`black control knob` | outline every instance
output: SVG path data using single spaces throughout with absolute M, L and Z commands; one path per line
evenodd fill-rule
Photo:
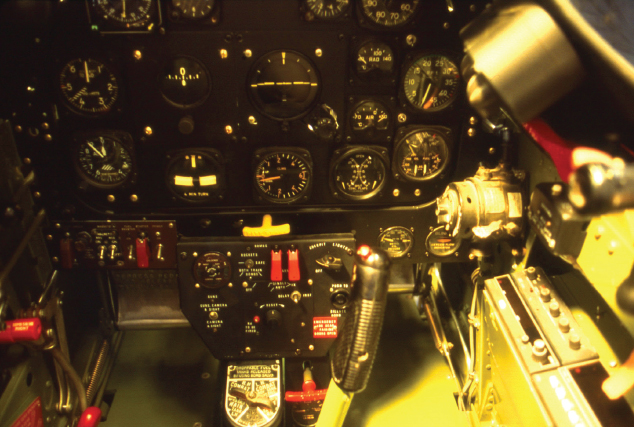
M 277 310 L 273 309 L 266 311 L 265 318 L 267 326 L 271 329 L 275 329 L 281 325 L 282 321 L 282 317 L 281 313 Z

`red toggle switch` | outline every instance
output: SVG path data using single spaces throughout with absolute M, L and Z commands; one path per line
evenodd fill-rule
M 288 250 L 288 281 L 299 281 L 300 279 L 299 259 L 299 255 L 298 250 Z
M 65 238 L 60 241 L 60 260 L 62 268 L 67 269 L 73 269 L 73 264 L 74 258 L 73 243 L 70 238 Z
M 282 264 L 282 251 L 277 251 L 271 250 L 271 281 L 283 281 Z
M 0 331 L 0 344 L 4 344 L 28 341 L 35 341 L 39 339 L 42 331 L 42 327 L 40 319 L 36 318 L 25 318 L 27 319 L 22 319 L 10 321 L 6 321 L 6 327 L 4 331 Z
M 100 424 L 102 414 L 101 410 L 97 407 L 88 407 L 83 413 L 78 423 L 77 427 L 96 427 Z
M 148 238 L 136 238 L 136 254 L 137 264 L 138 268 L 149 268 L 150 251 Z

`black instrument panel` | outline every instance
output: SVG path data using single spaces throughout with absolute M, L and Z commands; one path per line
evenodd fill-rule
M 462 56 L 458 29 L 484 7 L 483 1 L 449 11 L 446 1 L 402 2 L 404 15 L 386 21 L 367 14 L 398 13 L 373 9 L 367 1 L 350 2 L 329 13 L 319 11 L 333 2 L 270 0 L 265 2 L 242 0 L 205 2 L 205 10 L 191 11 L 189 2 L 101 2 L 53 2 L 46 7 L 54 24 L 40 39 L 36 62 L 40 68 L 9 77 L 21 86 L 26 77 L 37 80 L 38 108 L 55 119 L 48 130 L 33 137 L 24 136 L 23 150 L 41 170 L 61 212 L 65 206 L 110 214 L 171 215 L 196 212 L 241 212 L 260 209 L 294 211 L 336 208 L 360 209 L 420 205 L 433 201 L 449 182 L 474 170 L 486 135 L 467 136 L 471 112 L 462 94 L 463 84 L 456 70 Z M 404 174 L 400 150 L 410 135 L 442 128 L 443 159 L 421 155 L 416 169 Z M 289 151 L 301 150 L 301 164 L 310 165 L 310 173 L 297 169 L 297 176 L 264 170 L 257 156 L 261 151 L 280 162 Z M 107 158 L 94 143 L 102 135 L 114 140 L 108 144 L 126 147 L 125 158 Z M 3 106 L 7 116 L 16 113 L 16 122 L 31 119 L 16 106 Z M 122 3 L 138 6 L 139 16 L 127 23 Z M 429 179 L 416 179 L 419 169 L 442 162 Z M 274 167 L 294 169 L 296 163 L 288 159 Z M 120 177 L 103 184 L 100 173 Z M 41 146 L 45 134 L 56 142 Z M 134 170 L 109 170 L 123 164 Z M 125 141 L 116 141 L 116 135 L 126 135 Z M 394 5 L 378 1 L 388 9 Z

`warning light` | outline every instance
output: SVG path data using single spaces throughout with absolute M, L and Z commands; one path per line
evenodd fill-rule
M 364 245 L 358 248 L 357 254 L 361 256 L 364 260 L 368 258 L 371 254 L 372 252 L 370 247 L 366 245 Z
M 253 321 L 255 324 L 259 324 L 261 319 L 260 318 L 260 317 L 256 315 L 256 316 L 253 317 Z

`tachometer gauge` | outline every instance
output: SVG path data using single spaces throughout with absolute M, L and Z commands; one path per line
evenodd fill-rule
M 159 76 L 159 88 L 164 98 L 171 104 L 180 108 L 190 108 L 201 104 L 208 98 L 211 88 L 210 77 L 205 66 L 197 60 L 193 58 L 184 56 L 179 56 L 168 62 Z
M 441 110 L 447 107 L 456 99 L 460 83 L 460 77 L 458 68 L 451 60 L 444 56 L 436 54 L 430 54 L 418 58 L 408 69 L 404 77 L 403 84 L 403 90 L 406 98 L 413 107 L 419 110 L 432 112 Z
M 305 0 L 308 10 L 314 14 L 318 19 L 333 19 L 342 16 L 348 8 L 349 4 L 349 0 Z
M 390 257 L 395 258 L 403 257 L 410 252 L 414 245 L 414 235 L 410 229 L 398 226 L 396 227 L 391 227 L 383 231 L 379 236 L 379 244 L 380 248 L 386 251 Z
M 213 0 L 172 0 L 172 6 L 183 18 L 190 19 L 200 19 L 209 15 L 213 9 L 215 1 Z
M 385 186 L 386 182 L 387 168 L 387 162 L 382 152 L 380 147 L 353 147 L 345 151 L 337 156 L 331 166 L 331 183 L 335 196 L 353 200 L 365 200 L 373 197 L 380 193 Z
M 387 108 L 381 102 L 375 101 L 362 101 L 354 110 L 351 119 L 352 129 L 355 131 L 361 131 L 370 129 L 383 130 L 387 130 L 390 124 L 391 118 Z
M 383 74 L 392 74 L 394 67 L 394 55 L 392 49 L 386 43 L 374 41 L 370 41 L 365 43 L 358 49 L 357 53 L 356 70 L 359 75 L 364 75 L 369 73 L 376 72 Z
M 118 98 L 119 92 L 119 84 L 113 72 L 105 64 L 93 59 L 75 59 L 66 64 L 60 74 L 61 91 L 67 104 L 76 111 L 95 115 L 104 114 L 110 111 Z
M 412 19 L 419 4 L 419 0 L 361 0 L 361 10 L 364 16 L 368 18 L 372 23 L 385 27 L 395 27 L 403 25 Z
M 280 148 L 280 151 L 274 151 L 267 154 L 255 154 L 256 164 L 254 175 L 255 188 L 259 196 L 264 200 L 274 203 L 291 203 L 306 199 L 312 184 L 312 166 L 309 153 L 305 150 L 292 150 Z
M 77 170 L 81 177 L 94 187 L 103 188 L 111 188 L 119 186 L 126 182 L 130 177 L 133 171 L 133 163 L 130 151 L 125 147 L 121 141 L 113 135 L 97 135 L 82 138 L 76 148 L 75 157 L 75 165 Z
M 179 198 L 188 202 L 192 202 L 199 203 L 209 201 L 220 196 L 224 189 L 224 171 L 219 161 L 220 155 L 213 150 L 204 150 L 188 150 L 180 153 L 174 156 L 168 165 L 166 179 L 168 187 L 173 194 Z
M 103 18 L 113 20 L 125 24 L 133 24 L 138 23 L 147 19 L 153 0 L 93 0 L 97 10 L 103 14 Z
M 397 142 L 394 153 L 393 168 L 393 172 L 398 176 L 411 181 L 423 181 L 431 179 L 438 175 L 444 170 L 447 165 L 449 157 L 449 149 L 446 138 L 447 129 L 436 127 L 428 127 L 426 128 L 419 128 L 407 134 Z
M 248 83 L 249 93 L 254 106 L 264 114 L 271 118 L 281 120 L 293 119 L 301 116 L 310 110 L 316 100 L 319 89 L 319 78 L 316 70 L 308 58 L 298 52 L 290 51 L 275 51 L 264 55 L 256 61 L 249 74 Z
M 226 255 L 218 252 L 210 252 L 199 256 L 196 260 L 193 266 L 193 274 L 198 284 L 210 289 L 217 289 L 226 285 L 230 282 L 232 273 L 232 267 L 230 262 Z

